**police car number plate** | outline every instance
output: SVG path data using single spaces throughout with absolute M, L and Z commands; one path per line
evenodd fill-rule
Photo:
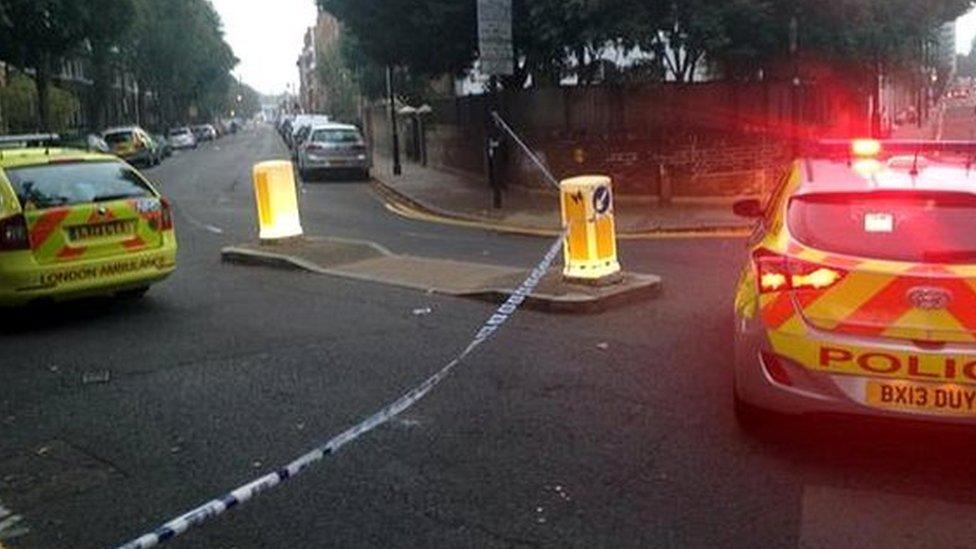
M 866 401 L 868 405 L 878 408 L 932 414 L 960 416 L 976 416 L 976 387 L 951 384 L 920 383 L 905 381 L 868 381 L 866 385 Z

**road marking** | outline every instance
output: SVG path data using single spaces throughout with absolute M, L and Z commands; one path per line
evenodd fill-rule
M 220 235 L 224 233 L 224 230 L 213 225 L 204 223 L 196 219 L 192 216 L 188 214 L 181 208 L 174 208 L 187 222 L 196 227 L 216 235 Z
M 399 398 L 357 424 L 283 467 L 206 503 L 123 545 L 121 549 L 138 549 L 152 547 L 176 537 L 190 529 L 218 516 L 231 508 L 239 505 L 297 475 L 324 458 L 335 453 L 345 445 L 397 417 L 425 397 L 454 371 L 470 354 L 496 334 L 499 329 L 510 319 L 538 285 L 562 250 L 564 235 L 560 234 L 542 259 L 522 283 L 482 326 L 464 349 L 452 360 L 434 374 Z
M 891 494 L 874 491 L 844 489 L 819 486 L 806 486 L 803 493 L 801 523 L 798 547 L 805 548 L 861 547 L 882 546 L 888 548 L 911 547 L 971 547 L 976 545 L 976 524 L 972 520 L 976 506 L 950 502 L 932 498 Z
M 25 535 L 30 531 L 23 523 L 23 517 L 14 513 L 2 505 L 4 504 L 0 500 L 0 549 L 4 549 L 2 541 L 11 539 Z

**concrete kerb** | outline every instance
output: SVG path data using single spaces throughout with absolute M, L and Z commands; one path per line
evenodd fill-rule
M 391 212 L 411 219 L 488 230 L 504 234 L 515 234 L 524 236 L 553 237 L 559 234 L 560 230 L 540 227 L 531 227 L 505 223 L 445 210 L 419 201 L 374 176 L 373 187 L 376 193 L 381 196 Z M 727 226 L 710 226 L 675 228 L 661 228 L 644 231 L 624 232 L 618 231 L 617 240 L 641 240 L 694 237 L 699 238 L 723 238 L 747 236 L 751 232 L 751 228 L 735 225 Z
M 387 284 L 425 292 L 499 303 L 509 298 L 515 287 L 508 287 L 508 280 L 503 284 L 497 282 L 485 284 L 476 288 L 453 288 L 422 283 L 408 278 L 392 279 L 388 276 L 382 276 L 345 269 L 340 265 L 329 267 L 270 246 L 241 245 L 222 248 L 222 260 L 231 263 L 306 271 L 312 273 L 366 282 Z M 550 271 L 536 290 L 525 302 L 525 306 L 537 310 L 554 313 L 597 313 L 645 299 L 656 297 L 661 292 L 661 279 L 657 275 L 626 273 L 622 284 L 600 288 L 571 287 L 562 283 L 560 272 Z M 424 259 L 393 254 L 378 245 L 375 249 L 385 257 L 394 258 L 401 257 L 414 261 Z M 524 274 L 522 270 L 512 268 L 509 273 L 513 280 Z M 352 244 L 373 247 L 373 243 L 353 240 Z M 325 242 L 331 239 L 314 239 L 310 242 Z M 495 269 L 499 268 L 494 266 L 484 266 Z M 463 264 L 473 266 L 477 264 Z

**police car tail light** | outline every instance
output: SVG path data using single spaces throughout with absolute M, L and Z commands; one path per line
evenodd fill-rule
M 752 255 L 757 271 L 757 282 L 761 293 L 769 293 L 788 290 L 821 290 L 826 289 L 836 284 L 846 276 L 845 271 L 822 265 L 789 257 L 764 249 L 759 249 Z
M 0 251 L 30 250 L 30 243 L 27 225 L 25 218 L 21 215 L 17 215 L 0 220 Z
M 174 226 L 173 224 L 172 209 L 169 201 L 164 198 L 160 199 L 161 205 L 161 215 L 160 230 L 164 231 L 167 230 L 173 230 Z

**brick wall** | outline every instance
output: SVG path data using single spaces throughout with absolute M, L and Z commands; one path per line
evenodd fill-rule
M 555 88 L 500 94 L 495 101 L 506 120 L 544 160 L 558 178 L 585 173 L 611 174 L 620 193 L 660 194 L 662 176 L 669 179 L 674 196 L 723 196 L 755 193 L 772 183 L 785 166 L 793 129 L 789 86 L 782 83 L 706 83 L 698 84 L 666 84 L 629 89 L 619 88 Z M 485 173 L 484 141 L 489 100 L 485 95 L 435 101 L 424 125 L 429 166 L 481 174 Z M 855 110 L 861 109 L 844 95 L 822 88 L 806 87 L 800 95 L 799 134 L 825 136 L 857 133 Z M 500 153 L 506 183 L 514 185 L 543 186 L 539 173 L 509 139 Z M 369 125 L 374 145 L 389 152 L 389 121 L 383 105 L 373 105 Z M 409 151 L 414 137 L 408 122 L 401 123 L 402 147 Z

